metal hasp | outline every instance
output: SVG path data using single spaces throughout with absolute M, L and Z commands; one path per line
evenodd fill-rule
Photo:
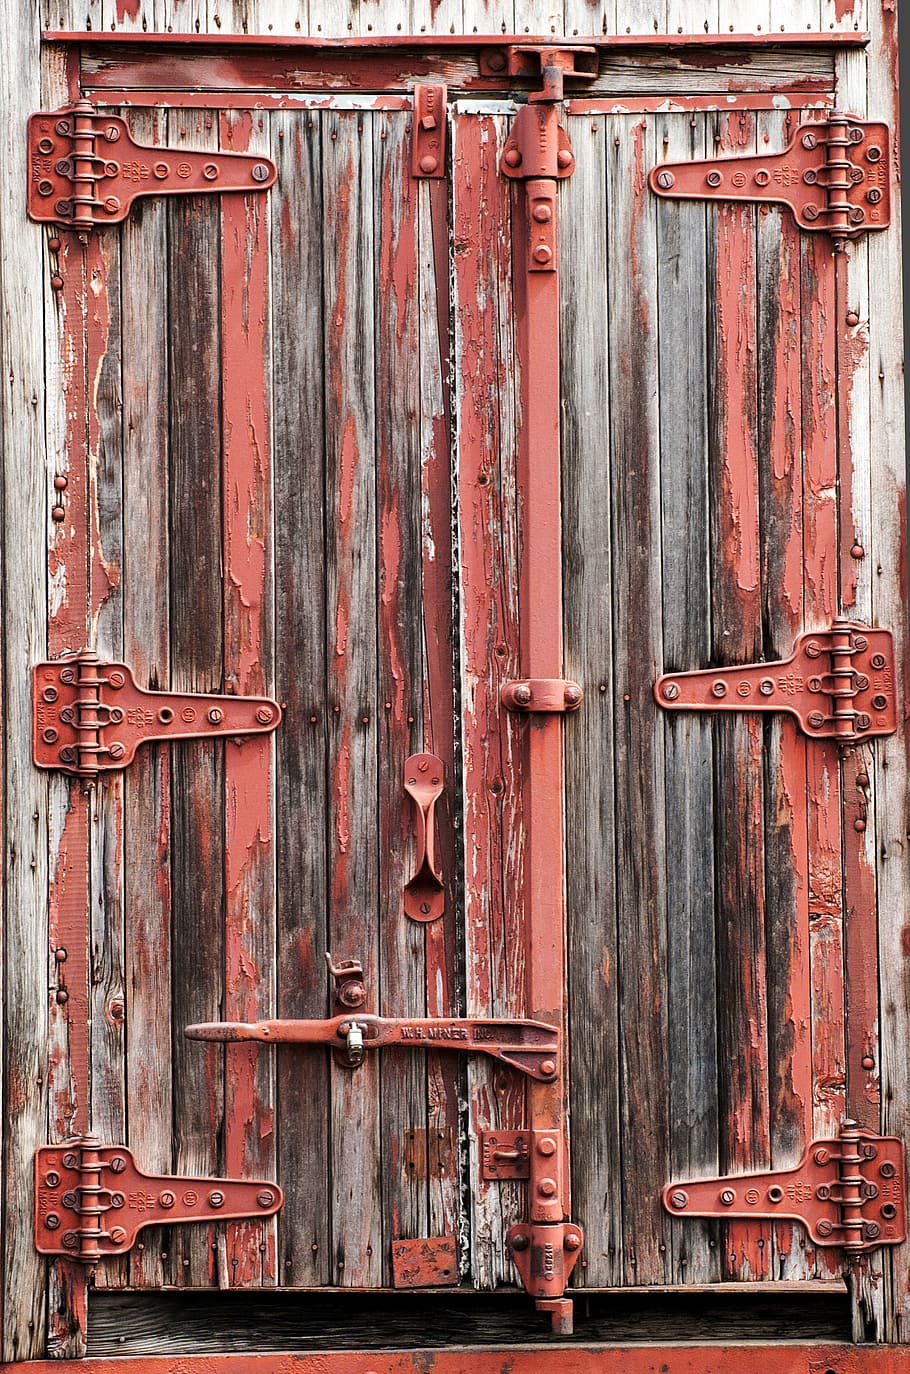
M 103 1145 L 93 1137 L 85 1136 L 60 1145 L 39 1147 L 35 1155 L 35 1246 L 40 1254 L 64 1256 L 91 1264 L 110 1256 L 129 1252 L 140 1229 L 152 1225 L 274 1215 L 283 1204 L 283 1191 L 274 1183 L 215 1178 L 195 1178 L 147 1174 L 138 1168 L 131 1150 L 121 1146 Z
M 543 89 L 531 93 L 515 119 L 500 160 L 501 174 L 525 186 L 515 203 L 513 253 L 520 390 L 518 473 L 521 548 L 519 602 L 522 612 L 519 637 L 521 682 L 507 685 L 500 698 L 507 709 L 530 710 L 519 741 L 521 808 L 525 837 L 524 901 L 528 1009 L 563 1032 L 566 1019 L 566 947 L 563 719 L 568 701 L 563 677 L 560 418 L 560 302 L 557 186 L 574 171 L 575 155 L 558 115 L 566 79 L 590 80 L 596 74 L 598 61 L 595 49 L 553 46 L 510 49 L 510 73 L 527 76 L 537 64 Z M 530 1081 L 527 1089 L 528 1135 L 538 1144 L 529 1150 L 526 1221 L 511 1230 L 506 1239 L 522 1283 L 551 1318 L 554 1333 L 572 1333 L 572 1302 L 562 1295 L 582 1245 L 582 1231 L 570 1223 L 567 1105 L 567 1086 L 561 1074 L 548 1082 Z M 546 706 L 555 684 L 556 709 Z
M 663 675 L 655 682 L 654 693 L 658 704 L 668 710 L 787 712 L 796 718 L 803 733 L 815 738 L 833 738 L 849 744 L 874 736 L 894 734 L 898 725 L 892 632 L 838 620 L 831 630 L 800 635 L 789 659 L 743 666 Z
M 889 227 L 891 216 L 890 132 L 887 124 L 862 120 L 842 112 L 832 111 L 824 121 L 800 124 L 786 150 L 777 154 L 762 154 L 661 165 L 650 170 L 649 183 L 655 194 L 666 198 L 709 199 L 785 204 L 802 229 L 828 232 L 837 242 L 865 231 Z
M 123 768 L 131 762 L 138 746 L 148 741 L 259 734 L 275 731 L 281 720 L 281 707 L 270 698 L 148 691 L 138 687 L 127 664 L 100 660 L 94 652 L 82 651 L 68 657 L 37 663 L 33 669 L 33 761 L 38 768 L 57 769 L 82 777 L 93 777 L 102 771 Z
M 404 888 L 404 912 L 410 919 L 424 923 L 434 921 L 443 915 L 445 900 L 445 893 L 436 856 L 435 807 L 443 789 L 444 765 L 434 754 L 423 753 L 410 756 L 404 763 L 404 790 L 414 803 L 415 833 L 417 856 L 415 872 Z
M 123 117 L 97 110 L 86 100 L 72 106 L 29 116 L 27 132 L 28 160 L 27 214 L 34 220 L 87 230 L 125 220 L 133 201 L 140 196 L 261 191 L 269 188 L 277 178 L 277 168 L 268 158 L 257 155 L 144 146 L 135 142 Z
M 185 1027 L 186 1038 L 212 1042 L 243 1042 L 321 1044 L 345 1051 L 352 1066 L 361 1063 L 364 1051 L 391 1046 L 486 1054 L 516 1069 L 534 1080 L 546 1083 L 557 1080 L 562 1071 L 558 1030 L 547 1023 L 524 1019 L 506 1020 L 490 1018 L 397 1018 L 350 1014 L 324 1020 L 275 1020 L 252 1023 L 200 1023 Z
M 414 106 L 413 111 L 411 157 L 411 172 L 415 178 L 443 178 L 446 174 L 445 151 L 446 147 L 447 89 L 445 85 L 419 83 L 414 86 L 413 93 Z
M 797 1221 L 804 1224 L 815 1244 L 856 1253 L 902 1242 L 906 1236 L 906 1208 L 904 1182 L 904 1149 L 900 1139 L 877 1135 L 846 1120 L 836 1138 L 813 1140 L 800 1163 L 793 1169 L 670 1184 L 663 1191 L 663 1206 L 675 1216 Z

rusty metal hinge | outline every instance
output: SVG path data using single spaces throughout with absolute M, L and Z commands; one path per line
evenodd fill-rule
M 103 1258 L 128 1252 L 143 1226 L 273 1215 L 283 1205 L 283 1191 L 275 1183 L 148 1174 L 137 1167 L 132 1152 L 123 1146 L 102 1145 L 96 1138 L 86 1136 L 57 1146 L 40 1146 L 35 1155 L 35 1246 L 41 1254 L 66 1256 L 92 1264 Z
M 411 164 L 412 175 L 421 178 L 444 178 L 446 171 L 446 156 L 447 87 L 442 84 L 418 83 L 413 88 L 413 102 Z
M 894 645 L 892 632 L 838 619 L 831 630 L 800 635 L 789 659 L 734 667 L 665 674 L 656 681 L 653 692 L 659 705 L 669 710 L 787 712 L 795 717 L 804 733 L 814 738 L 835 738 L 846 743 L 896 732 L 898 722 L 894 664 Z
M 90 650 L 59 659 L 40 662 L 33 667 L 33 759 L 36 767 L 60 770 L 83 777 L 94 777 L 101 771 L 123 768 L 131 762 L 139 745 L 149 741 L 270 733 L 281 722 L 281 707 L 270 698 L 149 691 L 139 688 L 127 664 L 102 661 Z
M 824 121 L 801 124 L 784 152 L 663 164 L 652 169 L 648 179 L 653 192 L 665 198 L 710 199 L 784 204 L 790 210 L 800 228 L 827 232 L 837 241 L 871 230 L 888 228 L 891 218 L 890 132 L 887 124 L 862 120 L 842 112 L 832 111 Z
M 144 146 L 135 142 L 123 117 L 95 109 L 87 100 L 73 106 L 31 115 L 28 121 L 28 213 L 31 219 L 86 229 L 124 221 L 134 200 L 140 196 L 261 191 L 269 188 L 278 176 L 273 161 L 259 155 Z
M 187 1038 L 215 1042 L 245 1042 L 322 1044 L 344 1051 L 347 1062 L 352 1068 L 362 1063 L 365 1051 L 394 1045 L 404 1048 L 486 1054 L 507 1064 L 535 1080 L 552 1083 L 559 1075 L 559 1031 L 544 1022 L 523 1019 L 505 1020 L 489 1018 L 394 1018 L 352 1013 L 325 1020 L 274 1020 L 255 1023 L 201 1023 L 184 1027 Z
M 805 1226 L 816 1245 L 858 1252 L 903 1242 L 906 1235 L 906 1211 L 903 1146 L 899 1138 L 876 1135 L 846 1120 L 836 1138 L 813 1140 L 800 1163 L 792 1169 L 669 1184 L 663 1191 L 663 1206 L 674 1215 L 738 1219 L 798 1221 Z

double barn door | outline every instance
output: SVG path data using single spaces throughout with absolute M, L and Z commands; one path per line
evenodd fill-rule
M 828 234 L 804 232 L 782 208 L 658 199 L 647 177 L 660 162 L 784 149 L 801 121 L 823 119 L 833 104 L 833 57 L 826 47 L 751 48 L 730 61 L 602 52 L 590 90 L 568 80 L 562 120 L 575 161 L 557 189 L 559 275 L 529 271 L 526 190 L 500 164 L 517 106 L 541 75 L 473 90 L 467 59 L 438 59 L 448 89 L 443 177 L 412 171 L 413 94 L 394 85 L 364 95 L 289 54 L 123 46 L 73 43 L 69 94 L 123 115 L 136 142 L 168 149 L 234 150 L 275 162 L 275 185 L 248 193 L 140 199 L 120 226 L 48 230 L 48 661 L 89 648 L 151 690 L 264 698 L 261 732 L 141 744 L 130 764 L 83 778 L 47 772 L 48 920 L 8 922 L 7 1027 L 16 1093 L 7 1124 L 7 1356 L 142 1349 L 143 1311 L 179 1330 L 190 1290 L 231 1290 L 207 1338 L 243 1325 L 243 1304 L 286 1289 L 285 1338 L 300 1290 L 321 1290 L 327 1343 L 348 1289 L 419 1291 L 516 1288 L 514 1228 L 560 1223 L 574 1290 L 658 1287 L 707 1291 L 797 1282 L 806 1331 L 850 1334 L 844 1257 L 791 1220 L 674 1218 L 661 1199 L 668 1183 L 796 1166 L 812 1140 L 836 1138 L 846 1118 L 875 1133 L 900 1124 L 900 1108 L 881 1118 L 880 994 L 893 1015 L 891 946 L 877 937 L 884 892 L 892 924 L 903 887 L 882 803 L 899 805 L 902 768 L 896 739 L 811 738 L 792 715 L 663 710 L 653 691 L 660 674 L 788 659 L 803 633 L 892 623 L 894 513 L 871 465 L 870 376 L 863 350 L 873 237 L 836 252 Z M 10 1204 L 30 1191 L 35 1149 L 86 1135 L 130 1149 L 140 1170 L 183 1178 L 254 1180 L 253 1216 L 168 1227 L 167 1184 L 136 1185 L 147 1224 L 132 1248 L 93 1265 L 35 1251 L 32 1216 Z M 850 1261 L 854 1332 L 892 1333 L 904 1285 L 886 1249 Z M 571 712 L 513 709 L 501 691 L 535 678 L 569 683 Z M 298 1043 L 244 1043 L 237 1026 L 341 1018 L 342 1030 L 297 1032 Z M 532 1211 L 547 1172 L 528 1157 L 552 1134 L 557 1215 Z M 155 703 L 127 715 L 128 744 L 154 732 Z M 793 693 L 798 668 L 772 670 L 780 697 Z M 373 1016 L 398 1027 L 380 1048 Z

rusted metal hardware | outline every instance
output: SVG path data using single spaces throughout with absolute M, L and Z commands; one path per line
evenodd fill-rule
M 361 1062 L 365 1051 L 391 1046 L 486 1054 L 509 1065 L 537 1081 L 550 1082 L 558 1078 L 560 1061 L 558 1031 L 542 1021 L 465 1018 L 394 1018 L 351 1014 L 325 1020 L 276 1020 L 253 1023 L 201 1023 L 185 1027 L 186 1038 L 206 1041 L 322 1044 L 344 1050 L 352 1067 Z
M 593 80 L 598 76 L 599 59 L 596 47 L 591 45 L 561 46 L 530 42 L 481 48 L 478 55 L 479 68 L 482 75 L 501 78 L 504 74 L 512 78 L 540 79 L 548 67 L 557 65 L 563 77 L 584 81 Z
M 567 132 L 560 122 L 557 108 L 562 100 L 565 78 L 592 79 L 597 73 L 597 53 L 592 48 L 528 47 L 509 49 L 509 71 L 515 75 L 541 75 L 542 90 L 528 94 L 528 104 L 521 107 L 514 121 L 500 160 L 500 169 L 504 176 L 525 181 L 528 236 L 527 269 L 536 272 L 556 272 L 558 251 L 557 230 L 556 181 L 570 176 L 574 170 L 575 158 Z
M 686 710 L 787 712 L 796 718 L 804 733 L 814 738 L 835 738 L 848 743 L 870 737 L 895 733 L 898 724 L 894 664 L 894 648 L 892 632 L 840 620 L 829 630 L 800 635 L 789 659 L 737 667 L 662 675 L 654 685 L 655 700 L 667 710 Z
M 404 912 L 410 919 L 420 922 L 431 922 L 442 916 L 444 910 L 445 894 L 436 854 L 435 807 L 443 789 L 444 765 L 438 757 L 429 753 L 411 755 L 405 762 L 404 777 L 404 790 L 414 803 L 417 860 L 415 872 L 404 888 Z
M 530 1132 L 495 1131 L 481 1133 L 481 1176 L 486 1181 L 525 1179 L 530 1178 Z
M 904 1148 L 899 1138 L 879 1136 L 846 1120 L 836 1138 L 813 1140 L 800 1163 L 793 1169 L 670 1184 L 663 1190 L 663 1206 L 674 1215 L 741 1219 L 798 1221 L 805 1226 L 815 1244 L 856 1253 L 902 1242 L 906 1235 L 906 1205 L 904 1187 Z
M 35 1157 L 35 1246 L 41 1254 L 65 1256 L 92 1264 L 110 1255 L 120 1255 L 130 1250 L 140 1229 L 152 1225 L 272 1215 L 283 1205 L 283 1191 L 274 1183 L 215 1178 L 194 1178 L 147 1174 L 137 1167 L 132 1151 L 122 1146 L 102 1145 L 96 1138 L 85 1136 L 62 1145 L 38 1147 Z
M 887 124 L 866 121 L 835 110 L 824 121 L 801 124 L 784 152 L 658 165 L 648 176 L 652 191 L 665 198 L 710 199 L 784 204 L 791 212 L 799 226 L 806 230 L 827 231 L 837 240 L 853 237 L 867 230 L 888 228 L 891 217 L 890 133 Z
M 457 1284 L 459 1276 L 457 1254 L 457 1244 L 455 1236 L 443 1236 L 411 1239 L 397 1239 L 392 1242 L 393 1285 L 397 1288 L 418 1288 L 447 1286 Z
M 563 679 L 527 679 L 505 683 L 500 694 L 502 705 L 509 710 L 526 713 L 541 712 L 570 712 L 579 709 L 584 699 L 583 689 L 578 683 Z
M 419 83 L 414 86 L 413 93 L 414 103 L 412 129 L 411 160 L 412 175 L 421 178 L 443 178 L 446 173 L 446 146 L 447 86 L 440 84 Z
M 33 668 L 33 761 L 38 768 L 57 769 L 82 777 L 95 777 L 99 772 L 126 767 L 131 762 L 139 745 L 149 741 L 270 733 L 281 721 L 281 707 L 270 698 L 147 691 L 137 686 L 130 668 L 124 663 L 103 661 L 88 650 L 62 658 L 38 663 Z
M 333 999 L 337 1007 L 350 1010 L 360 1009 L 366 999 L 366 991 L 363 976 L 363 967 L 361 961 L 354 959 L 345 959 L 336 964 L 331 953 L 326 951 L 325 956 L 328 969 L 333 981 Z
M 577 1225 L 570 1223 L 532 1223 L 513 1225 L 507 1233 L 506 1243 L 524 1286 L 530 1295 L 536 1298 L 542 1310 L 555 1311 L 563 1323 L 568 1319 L 569 1329 L 554 1323 L 554 1330 L 561 1334 L 571 1334 L 571 1301 L 561 1298 L 583 1246 L 583 1233 Z M 562 1300 L 568 1307 L 551 1308 L 542 1304 Z
M 140 196 L 261 191 L 269 188 L 278 177 L 275 164 L 260 155 L 143 146 L 135 142 L 124 119 L 82 101 L 72 106 L 32 115 L 28 122 L 28 214 L 33 219 L 87 230 L 126 219 L 133 201 Z

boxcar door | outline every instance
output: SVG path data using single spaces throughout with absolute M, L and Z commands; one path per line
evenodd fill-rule
M 890 490 L 871 466 L 876 397 L 863 352 L 879 235 L 831 237 L 776 205 L 675 198 L 648 174 L 671 163 L 762 153 L 779 185 L 784 149 L 828 146 L 835 60 L 824 44 L 703 52 L 497 45 L 378 49 L 123 45 L 88 39 L 52 49 L 47 78 L 60 109 L 33 131 L 32 199 L 46 214 L 48 640 L 35 648 L 34 755 L 47 780 L 38 814 L 49 907 L 8 920 L 7 1357 L 268 1348 L 434 1345 L 561 1333 L 593 1340 L 630 1336 L 639 1310 L 657 1343 L 720 1311 L 731 1339 L 773 1330 L 808 1337 L 895 1336 L 904 1285 L 880 1279 L 904 1233 L 903 1174 L 900 1085 L 880 1094 L 882 1011 L 900 1001 L 887 935 L 904 890 L 891 835 L 900 800 L 894 553 L 901 543 Z M 854 160 L 868 189 L 888 188 L 889 146 L 871 128 Z M 34 1183 L 36 1216 L 12 1206 Z

